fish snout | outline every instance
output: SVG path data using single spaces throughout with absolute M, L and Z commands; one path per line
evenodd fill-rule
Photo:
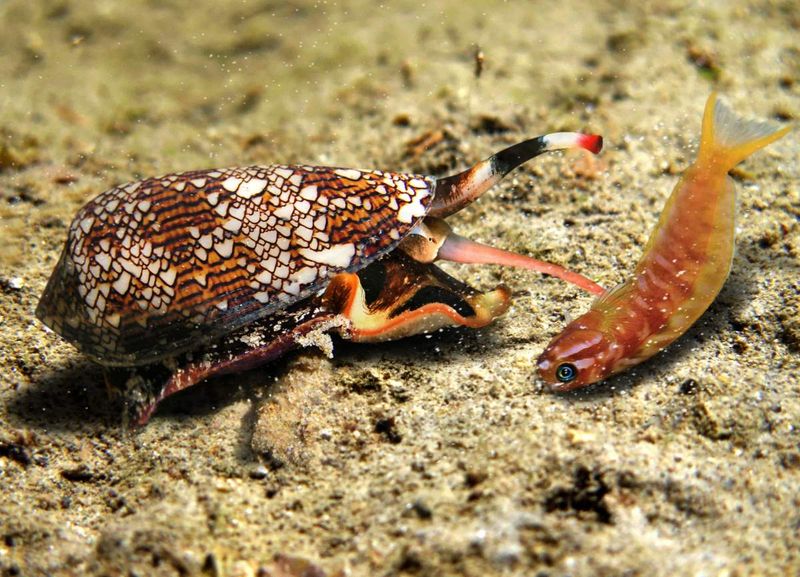
M 593 383 L 605 377 L 605 366 L 603 362 L 608 346 L 608 341 L 605 334 L 597 330 L 576 328 L 575 330 L 564 332 L 551 342 L 537 360 L 537 374 L 550 390 L 556 392 L 564 392 L 579 388 Z

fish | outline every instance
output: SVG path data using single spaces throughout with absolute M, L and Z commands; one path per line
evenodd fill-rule
M 792 129 L 791 125 L 780 128 L 765 122 L 742 119 L 713 93 L 708 98 L 703 115 L 700 144 L 696 160 L 683 174 L 668 199 L 632 276 L 627 280 L 597 297 L 587 312 L 567 325 L 547 346 L 538 359 L 536 368 L 539 378 L 554 392 L 568 391 L 602 381 L 650 358 L 680 337 L 701 317 L 718 295 L 730 272 L 734 254 L 736 195 L 734 183 L 728 172 L 747 157 L 785 135 Z

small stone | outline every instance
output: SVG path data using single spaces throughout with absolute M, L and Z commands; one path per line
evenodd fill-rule
M 589 442 L 592 442 L 596 440 L 596 435 L 589 431 L 584 431 L 576 429 L 571 429 L 567 431 L 567 437 L 568 441 L 572 444 L 581 444 Z
M 682 382 L 679 388 L 679 392 L 684 395 L 692 395 L 696 394 L 699 388 L 698 382 L 694 379 L 690 378 Z
M 8 278 L 4 277 L 0 277 L 0 289 L 1 289 L 7 292 L 14 292 L 22 290 L 24 287 L 24 283 L 21 277 L 14 277 Z
M 402 435 L 398 429 L 398 426 L 393 416 L 379 419 L 375 422 L 374 429 L 375 432 L 384 436 L 387 441 L 392 444 L 399 444 L 402 440 Z
M 60 475 L 66 480 L 73 482 L 84 482 L 89 483 L 94 481 L 99 478 L 85 463 L 74 468 L 66 469 L 61 470 Z
M 473 488 L 480 484 L 488 478 L 488 473 L 483 470 L 473 470 L 471 469 L 466 471 L 464 480 L 465 486 L 469 488 Z
M 264 479 L 268 476 L 269 472 L 267 468 L 262 464 L 257 465 L 257 466 L 250 470 L 249 475 L 250 479 L 259 480 Z
M 421 500 L 418 500 L 408 506 L 409 509 L 417 515 L 417 517 L 423 520 L 427 520 L 432 518 L 433 514 L 432 510 Z
M 6 457 L 26 467 L 31 463 L 31 456 L 28 450 L 22 445 L 18 443 L 10 443 L 0 442 L 0 457 Z

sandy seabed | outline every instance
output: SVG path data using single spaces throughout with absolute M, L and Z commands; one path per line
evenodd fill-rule
M 12 0 L 0 3 L 0 534 L 0 575 L 320 575 L 719 576 L 800 574 L 800 275 L 799 131 L 746 161 L 735 173 L 740 199 L 737 253 L 730 278 L 715 304 L 679 342 L 644 365 L 603 385 L 565 396 L 548 393 L 533 378 L 535 359 L 552 336 L 591 299 L 558 281 L 499 267 L 445 266 L 448 272 L 483 290 L 503 282 L 514 290 L 514 307 L 499 321 L 480 331 L 454 330 L 371 347 L 336 341 L 333 360 L 308 348 L 259 370 L 211 381 L 168 400 L 142 431 L 120 429 L 120 402 L 107 396 L 101 370 L 36 321 L 33 312 L 76 210 L 92 196 L 119 182 L 180 170 L 260 163 L 328 164 L 440 175 L 455 172 L 518 140 L 559 129 L 603 133 L 607 149 L 594 164 L 574 155 L 553 155 L 530 162 L 472 206 L 448 220 L 462 235 L 569 266 L 611 287 L 632 271 L 665 198 L 696 150 L 702 108 L 709 91 L 717 88 L 738 112 L 785 123 L 800 115 L 800 5 L 795 1 L 757 2 L 426 2 L 270 2 L 120 2 Z M 478 46 L 485 58 L 478 78 L 474 56 Z

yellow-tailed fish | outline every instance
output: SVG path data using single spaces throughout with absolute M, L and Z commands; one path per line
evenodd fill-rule
M 792 127 L 777 128 L 769 124 L 740 118 L 712 93 L 708 99 L 703 119 L 700 147 L 696 161 L 685 171 L 668 200 L 631 278 L 597 298 L 587 313 L 570 323 L 546 348 L 538 360 L 538 374 L 553 391 L 566 391 L 597 382 L 649 358 L 681 336 L 704 312 L 718 295 L 729 273 L 733 257 L 736 203 L 734 183 L 727 172 L 751 154 L 784 136 Z

